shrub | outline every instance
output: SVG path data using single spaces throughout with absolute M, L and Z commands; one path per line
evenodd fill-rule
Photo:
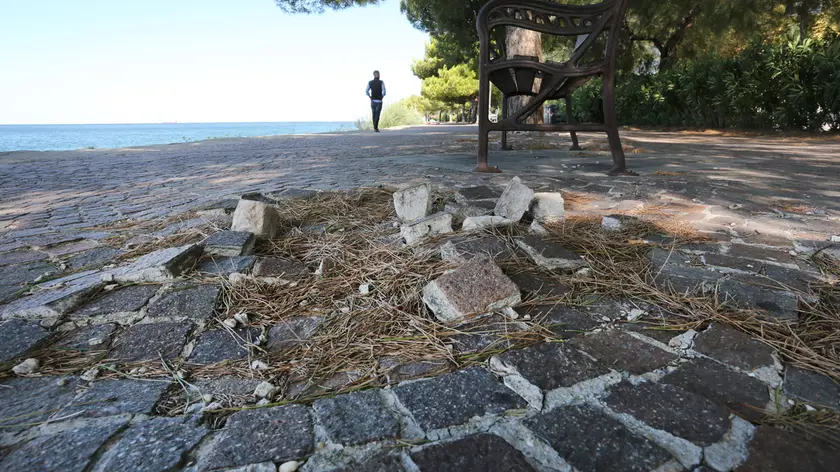
M 409 105 L 407 101 L 404 99 L 395 103 L 385 106 L 380 117 L 380 129 L 423 124 L 424 120 L 422 114 Z M 363 131 L 373 129 L 371 117 L 357 119 L 355 124 L 357 129 Z

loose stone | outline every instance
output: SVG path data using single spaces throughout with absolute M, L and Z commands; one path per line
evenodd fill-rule
M 240 199 L 240 200 L 234 213 L 231 231 L 253 233 L 257 239 L 265 240 L 273 238 L 276 234 L 279 228 L 280 222 L 280 217 L 276 209 L 272 206 L 266 203 L 254 200 Z
M 24 376 L 33 374 L 37 372 L 40 367 L 40 360 L 33 358 L 29 358 L 17 365 L 12 369 L 15 374 L 19 376 Z
M 253 234 L 248 232 L 226 231 L 220 231 L 215 233 L 206 240 L 204 242 L 205 253 L 213 255 L 233 257 L 234 256 L 244 256 L 252 254 L 254 249 L 255 238 Z
M 503 217 L 515 222 L 519 221 L 529 209 L 534 196 L 534 191 L 522 184 L 519 177 L 514 177 L 503 192 L 498 201 L 494 211 L 494 215 Z
M 393 195 L 394 206 L 398 217 L 404 222 L 409 223 L 426 217 L 431 213 L 433 200 L 432 199 L 432 189 L 430 184 L 422 184 L 397 191 Z
M 530 212 L 535 221 L 542 223 L 549 223 L 563 220 L 565 213 L 564 199 L 561 193 L 557 192 L 539 192 L 534 194 L 533 202 L 531 204 Z
M 511 226 L 514 222 L 506 218 L 498 216 L 479 216 L 475 217 L 469 217 L 465 219 L 462 225 L 462 231 L 476 231 L 489 228 L 507 226 Z
M 408 245 L 414 245 L 425 239 L 443 234 L 452 233 L 452 216 L 447 213 L 441 212 L 413 222 L 402 225 L 401 230 L 401 236 Z
M 269 382 L 265 381 L 259 384 L 256 388 L 254 392 L 254 396 L 258 398 L 264 398 L 270 400 L 278 393 L 280 389 L 276 386 Z
M 586 261 L 581 256 L 570 250 L 560 245 L 532 236 L 527 236 L 516 240 L 517 246 L 526 252 L 535 263 L 540 266 L 550 270 L 574 270 L 586 265 Z

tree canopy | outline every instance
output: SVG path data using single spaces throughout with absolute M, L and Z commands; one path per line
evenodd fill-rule
M 276 5 L 284 11 L 290 13 L 321 13 L 328 9 L 338 10 L 356 6 L 363 6 L 380 3 L 381 0 L 275 0 Z

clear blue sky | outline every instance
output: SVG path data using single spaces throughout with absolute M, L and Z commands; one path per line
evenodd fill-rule
M 369 112 L 369 103 L 363 92 L 374 69 L 381 69 L 390 101 L 419 92 L 420 82 L 410 72 L 411 59 L 423 57 L 426 35 L 413 29 L 399 11 L 399 0 L 386 0 L 382 5 L 309 16 L 285 14 L 269 0 L 0 0 L 0 124 L 122 123 L 258 121 L 349 121 Z

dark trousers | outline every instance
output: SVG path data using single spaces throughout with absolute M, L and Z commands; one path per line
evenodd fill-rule
M 373 117 L 373 125 L 375 130 L 379 130 L 379 124 L 381 112 L 382 112 L 383 105 L 382 101 L 378 102 L 371 101 L 371 105 Z

